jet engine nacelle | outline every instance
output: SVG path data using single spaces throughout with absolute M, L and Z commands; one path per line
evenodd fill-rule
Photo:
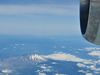
M 100 45 L 100 0 L 81 0 L 80 3 L 80 19 L 81 31 L 84 38 L 90 42 L 94 43 L 95 44 Z

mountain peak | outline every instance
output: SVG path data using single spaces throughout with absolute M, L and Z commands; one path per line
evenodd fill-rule
M 35 61 L 40 61 L 38 62 L 42 61 L 46 61 L 47 60 L 42 57 L 36 54 L 35 55 L 31 54 L 30 56 L 29 54 L 29 59 Z

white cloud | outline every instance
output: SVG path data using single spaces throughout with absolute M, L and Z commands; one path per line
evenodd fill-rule
M 83 62 L 85 64 L 93 64 L 91 61 L 93 60 L 88 60 L 77 57 L 73 55 L 60 52 L 61 53 L 50 54 L 52 55 L 42 56 L 45 58 L 51 59 L 55 60 L 66 61 L 79 62 Z
M 44 73 L 39 73 L 39 75 L 47 75 Z
M 57 75 L 68 75 L 66 74 L 54 74 Z
M 87 73 L 84 75 L 94 75 L 91 73 Z
M 91 65 L 90 68 L 92 70 L 96 70 L 95 65 Z
M 48 66 L 48 68 L 54 68 L 52 66 Z
M 12 70 L 4 69 L 1 71 L 4 73 L 12 73 Z
M 36 72 L 40 72 L 40 70 L 36 70 L 38 71 L 34 71 Z
M 84 50 L 89 51 L 100 50 L 100 48 L 96 47 L 86 47 L 82 49 L 78 49 L 78 50 L 83 51 Z
M 89 50 L 93 50 L 97 48 L 93 47 L 86 47 L 85 49 Z
M 96 68 L 94 65 L 90 65 L 92 66 L 89 66 L 91 70 L 98 71 L 100 71 L 100 68 Z
M 44 69 L 43 71 L 47 72 L 51 72 L 51 70 L 49 69 Z
M 79 70 L 78 72 L 85 73 L 87 73 L 83 70 Z
M 74 15 L 78 14 L 78 9 L 78 5 L 52 5 L 48 4 L 50 5 L 42 4 L 38 5 L 40 4 L 36 5 L 0 5 L 0 14 L 8 14 L 12 15 L 13 13 L 13 15 L 18 14 L 22 14 L 20 15 L 25 14 L 29 15 L 34 14 L 47 14 L 62 15 Z M 74 14 L 73 12 L 74 10 Z M 75 12 L 76 10 L 77 12 Z
M 100 48 L 96 47 L 87 47 L 84 49 L 88 51 L 99 50 Z
M 77 66 L 80 67 L 86 67 L 86 65 L 84 64 L 78 63 Z
M 51 66 L 47 66 L 43 64 L 44 65 L 42 65 L 39 67 L 43 70 L 39 71 L 36 72 L 51 72 L 51 68 L 54 68 Z
M 50 55 L 45 56 L 41 56 L 48 59 L 50 59 L 62 61 L 68 61 L 77 62 L 77 65 L 78 67 L 82 67 L 88 69 L 88 71 L 84 72 L 86 71 L 80 70 L 78 72 L 86 73 L 86 75 L 94 75 L 91 73 L 89 73 L 89 70 L 91 70 L 95 73 L 93 74 L 99 73 L 100 69 L 100 68 L 97 68 L 96 65 L 99 64 L 100 64 L 100 60 L 96 61 L 84 59 L 77 57 L 73 55 L 60 52 L 59 53 L 55 53 Z
M 45 69 L 46 69 L 46 67 L 42 65 L 40 68 Z
M 52 62 L 51 64 L 58 64 L 56 62 Z
M 94 56 L 99 56 L 100 58 L 100 51 L 91 51 L 93 52 L 87 54 Z

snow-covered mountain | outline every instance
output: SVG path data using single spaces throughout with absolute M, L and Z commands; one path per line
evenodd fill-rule
M 39 61 L 37 62 L 46 61 L 46 59 L 36 54 L 35 55 L 31 54 L 33 55 L 29 55 L 29 59 L 33 61 Z
M 32 54 L 30 55 L 26 55 L 19 57 L 25 61 L 34 63 L 35 64 L 42 62 L 47 61 L 46 59 L 41 56 L 40 56 L 36 54 Z

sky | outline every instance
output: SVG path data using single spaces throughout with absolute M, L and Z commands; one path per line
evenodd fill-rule
M 66 35 L 80 35 L 80 28 L 79 11 L 79 0 L 0 0 L 0 34 L 14 35 L 18 35 L 22 34 L 27 35 L 41 35 L 45 36 L 52 35 L 57 35 L 61 36 Z

